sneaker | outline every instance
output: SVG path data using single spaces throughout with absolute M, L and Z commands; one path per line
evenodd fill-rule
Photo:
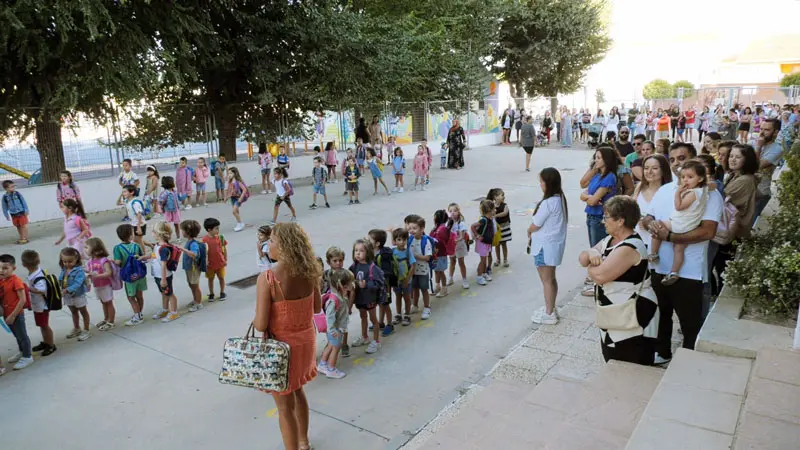
M 264 195 L 268 193 L 267 192 L 266 190 L 262 190 L 261 193 L 262 194 Z
M 478 285 L 485 286 L 487 283 L 483 276 L 479 276 L 476 278 L 476 282 Z
M 21 353 L 17 353 L 9 358 L 8 357 L 8 362 L 11 363 L 15 363 L 23 359 L 23 355 Z
M 383 328 L 382 335 L 385 337 L 391 335 L 394 331 L 394 326 L 392 325 L 388 325 Z
M 430 308 L 424 308 L 424 309 L 421 315 L 421 319 L 423 320 L 427 320 L 429 319 L 431 315 L 431 311 Z
M 426 179 L 425 184 L 428 185 L 430 184 L 430 180 L 428 179 Z
M 95 328 L 99 329 L 100 328 L 107 323 L 105 320 L 103 320 L 95 324 Z
M 341 349 L 341 356 L 344 357 L 350 357 L 350 349 L 349 345 L 345 344 L 344 344 Z
M 484 276 L 485 281 L 489 282 L 493 281 L 493 279 L 489 273 L 486 273 Z
M 233 229 L 234 232 L 238 232 L 243 230 L 245 228 L 243 223 L 237 223 Z
M 53 353 L 57 350 L 57 346 L 53 345 L 48 347 L 42 351 L 41 356 L 48 356 Z
M 135 326 L 141 323 L 143 321 L 137 316 L 139 315 L 135 315 L 132 317 L 126 323 L 125 321 L 125 326 Z
M 77 340 L 81 342 L 88 340 L 91 336 L 90 332 L 87 330 L 85 330 L 81 332 Z
M 115 328 L 115 324 L 110 322 L 106 322 L 102 327 L 98 328 L 99 331 L 107 331 L 111 330 Z
M 201 302 L 200 304 L 194 304 L 190 307 L 188 311 L 191 312 L 196 312 L 201 310 L 205 307 L 204 306 Z
M 446 286 L 450 286 L 454 285 L 454 280 L 452 278 L 447 281 Z
M 402 321 L 402 316 L 400 315 L 395 315 L 393 320 L 393 324 L 396 325 L 401 323 Z
M 193 207 L 189 204 L 187 204 L 184 209 L 185 210 L 191 210 L 192 208 Z
M 419 312 L 419 308 L 417 306 L 413 305 L 412 305 L 410 309 L 410 314 L 417 314 Z
M 215 294 L 212 293 L 205 296 L 205 300 L 209 302 L 213 302 L 216 301 Z
M 207 203 L 203 203 L 202 207 L 203 206 L 204 207 L 208 207 L 209 205 Z
M 159 320 L 164 318 L 168 315 L 169 311 L 167 310 L 161 310 L 161 311 L 157 313 L 152 316 L 153 320 Z
M 330 208 L 330 207 L 329 203 L 326 202 L 325 204 L 326 208 Z
M 74 338 L 79 336 L 81 334 L 81 330 L 76 328 L 77 329 L 73 329 L 66 337 L 68 339 Z
M 462 282 L 462 289 L 469 289 L 470 287 L 469 283 L 465 280 L 463 281 Z
M 175 320 L 179 318 L 181 316 L 176 312 L 174 313 L 170 313 L 163 318 L 161 319 L 162 323 L 167 323 Z
M 357 198 L 355 201 L 355 204 L 360 204 L 360 202 Z
M 48 347 L 48 345 L 43 342 L 40 342 L 37 346 L 33 347 L 32 350 L 33 352 L 37 352 L 42 351 Z
M 126 217 L 123 217 L 121 221 L 124 222 L 129 222 L 131 219 L 129 217 L 125 216 Z
M 369 340 L 368 339 L 363 337 L 364 336 L 360 336 L 355 339 L 355 341 L 350 345 L 353 347 L 357 347 L 364 346 L 369 344 Z
M 493 271 L 492 270 L 491 266 L 487 267 L 486 271 L 486 275 L 491 275 Z
M 346 373 L 342 371 L 337 368 L 333 368 L 333 369 L 328 370 L 325 374 L 327 378 L 336 379 L 340 379 L 345 377 Z
M 297 218 L 296 216 L 292 216 L 290 219 L 290 222 L 295 223 L 293 222 L 297 222 Z
M 21 370 L 33 364 L 34 360 L 32 357 L 26 357 L 28 358 L 23 358 L 19 359 L 17 363 L 13 366 L 13 370 Z
M 399 193 L 403 193 L 404 191 L 403 187 L 400 187 L 398 191 Z
M 406 315 L 404 315 L 402 321 L 402 326 L 408 326 L 412 323 L 411 322 L 410 316 Z
M 219 297 L 219 301 L 225 301 L 227 298 L 227 294 L 223 292 L 224 293 L 221 293 Z
M 328 367 L 327 362 L 323 360 L 317 365 L 317 369 L 319 373 L 326 374 L 328 373 Z
M 319 207 L 315 204 L 311 204 L 309 207 L 309 209 L 316 209 Z
M 656 353 L 654 359 L 654 364 L 657 365 L 662 365 L 670 362 L 672 358 L 665 358 L 661 357 L 658 353 Z
M 379 329 L 382 330 L 385 328 L 385 324 L 379 322 Z M 374 329 L 374 325 L 370 324 L 369 327 L 369 331 L 373 331 Z
M 509 267 L 509 263 L 507 260 L 503 262 L 503 267 L 507 268 Z
M 395 186 L 392 190 L 392 192 L 398 192 L 398 188 L 396 187 Z
M 348 204 L 351 205 L 355 204 L 354 203 L 353 199 L 352 201 L 351 199 Z
M 551 314 L 546 314 L 546 309 L 543 307 L 535 311 L 531 318 L 532 322 L 539 324 L 554 325 L 558 323 L 558 317 L 555 311 Z
M 494 261 L 493 266 L 495 267 L 499 267 L 500 265 L 500 261 Z
M 367 354 L 371 354 L 375 353 L 380 350 L 381 346 L 381 343 L 373 340 L 368 345 L 366 351 Z

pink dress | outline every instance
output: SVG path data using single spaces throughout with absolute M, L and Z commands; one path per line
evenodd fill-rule
M 84 250 L 86 241 L 90 235 L 79 238 L 81 231 L 81 223 L 85 223 L 88 228 L 88 223 L 84 219 L 77 215 L 74 214 L 64 219 L 64 229 L 65 239 L 69 247 L 75 248 L 80 254 L 85 261 L 86 257 Z
M 332 149 L 325 152 L 326 154 L 326 163 L 325 161 L 326 166 L 336 166 L 338 163 L 336 155 L 336 151 Z
M 423 153 L 423 155 L 417 154 L 414 160 L 413 171 L 417 177 L 424 177 L 428 175 L 429 164 L 427 156 Z
M 181 220 L 180 213 L 180 203 L 177 195 L 174 191 L 164 190 L 159 196 L 159 203 L 164 215 L 164 221 L 175 224 L 180 224 Z M 174 206 L 175 210 L 173 211 L 167 211 L 166 208 L 168 199 L 168 196 L 172 196 L 171 201 Z
M 176 171 L 176 175 L 175 179 L 177 194 L 191 194 L 192 190 L 192 179 L 191 172 L 188 167 L 178 167 Z

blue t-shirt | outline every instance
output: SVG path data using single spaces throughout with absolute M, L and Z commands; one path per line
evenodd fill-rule
M 609 173 L 604 176 L 600 174 L 595 174 L 590 181 L 588 188 L 588 193 L 590 196 L 594 195 L 599 188 L 605 188 L 609 189 L 609 192 L 601 198 L 602 204 L 592 206 L 587 204 L 585 208 L 585 214 L 603 216 L 603 204 L 616 194 L 616 177 L 614 173 Z
M 395 156 L 392 161 L 393 169 L 393 174 L 404 174 L 404 158 L 401 156 Z
M 416 259 L 412 252 L 410 252 L 408 247 L 402 251 L 395 247 L 392 249 L 394 257 L 398 260 L 398 264 L 399 268 L 398 272 L 398 280 L 403 282 L 407 278 L 409 269 L 412 265 L 416 263 Z

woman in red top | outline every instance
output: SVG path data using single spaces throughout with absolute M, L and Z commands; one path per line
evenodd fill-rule
M 692 142 L 693 138 L 693 130 L 695 129 L 696 113 L 695 107 L 694 106 L 688 110 L 684 114 L 686 119 L 687 139 L 685 142 Z

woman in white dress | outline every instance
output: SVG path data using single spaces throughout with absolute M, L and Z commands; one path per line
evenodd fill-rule
M 606 124 L 606 136 L 610 132 L 614 132 L 615 137 L 618 133 L 618 127 L 621 120 L 621 116 L 616 105 L 611 110 L 608 117 Z

